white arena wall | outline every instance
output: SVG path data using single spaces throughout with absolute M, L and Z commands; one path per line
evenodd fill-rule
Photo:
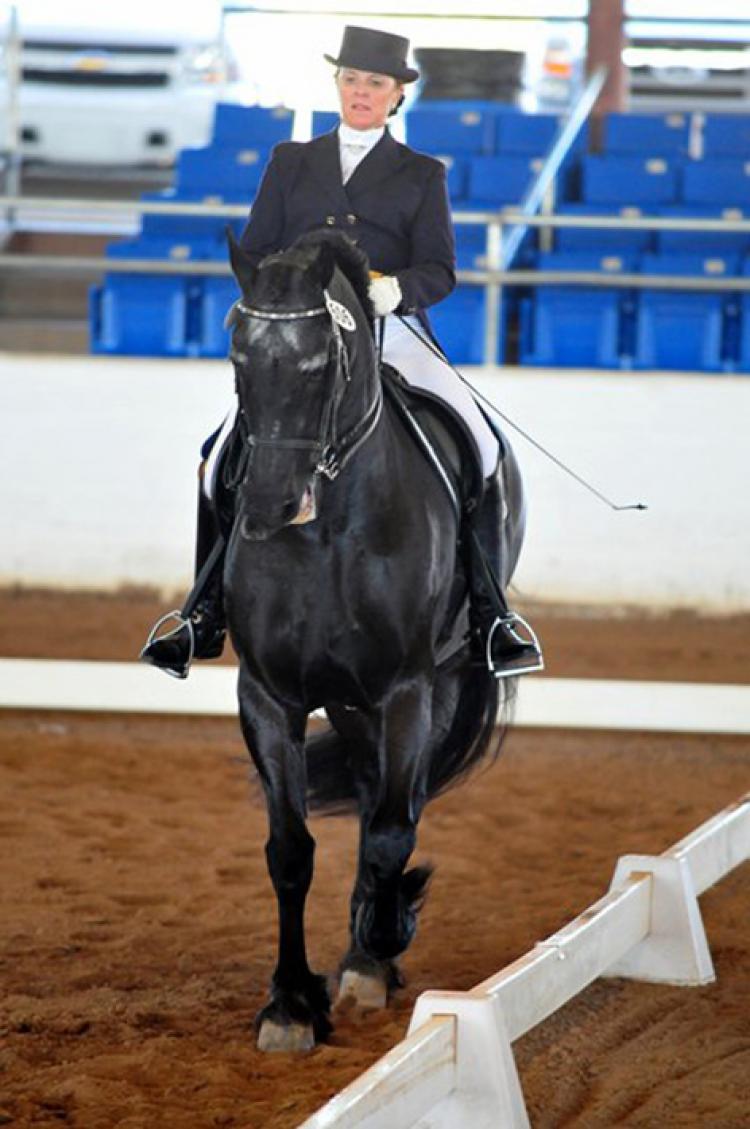
M 750 609 L 750 458 L 750 380 L 741 377 L 669 374 L 574 372 L 510 369 L 465 369 L 467 377 L 517 423 L 618 504 L 645 501 L 648 511 L 613 513 L 508 428 L 523 470 L 528 496 L 527 539 L 516 579 L 517 593 L 525 599 L 581 605 L 653 609 L 686 608 L 727 614 Z M 195 473 L 200 442 L 221 420 L 232 394 L 232 370 L 226 362 L 0 354 L 0 585 L 115 589 L 124 585 L 147 585 L 178 591 L 190 581 L 195 504 Z

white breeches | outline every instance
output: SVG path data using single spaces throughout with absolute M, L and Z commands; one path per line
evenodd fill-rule
M 474 437 L 481 458 L 483 475 L 486 479 L 495 473 L 500 452 L 498 440 L 481 412 L 468 388 L 425 338 L 425 332 L 415 317 L 404 318 L 416 332 L 412 332 L 397 316 L 389 315 L 385 320 L 383 359 L 399 371 L 408 383 L 431 393 L 450 404 L 463 419 Z M 209 498 L 213 497 L 216 466 L 219 455 L 234 426 L 237 410 L 236 401 L 224 420 L 221 430 L 207 458 L 203 482 L 203 490 Z
M 412 332 L 399 317 L 390 314 L 385 320 L 383 359 L 397 369 L 410 385 L 432 393 L 452 406 L 467 425 L 475 440 L 480 454 L 484 479 L 494 474 L 499 458 L 499 443 L 468 388 L 425 338 L 425 332 L 416 317 L 403 318 L 416 332 Z
M 237 414 L 237 404 L 236 396 L 233 404 L 224 420 L 219 433 L 206 459 L 203 476 L 201 482 L 201 489 L 206 498 L 213 499 L 215 490 L 215 481 L 219 457 L 234 427 Z

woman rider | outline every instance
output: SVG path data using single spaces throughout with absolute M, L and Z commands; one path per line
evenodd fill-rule
M 404 84 L 417 80 L 418 72 L 406 65 L 409 40 L 386 32 L 346 26 L 338 58 L 324 57 L 334 65 L 342 118 L 336 130 L 306 143 L 285 142 L 275 147 L 241 238 L 241 247 L 256 266 L 268 255 L 289 248 L 300 235 L 320 227 L 343 229 L 367 254 L 373 272 L 370 295 L 376 317 L 382 320 L 383 358 L 410 383 L 451 403 L 472 432 L 481 460 L 486 489 L 475 525 L 489 562 L 498 572 L 502 504 L 494 477 L 499 457 L 498 439 L 470 393 L 433 344 L 424 309 L 446 297 L 455 287 L 455 245 L 442 162 L 395 142 L 385 125 L 404 100 Z M 192 657 L 211 658 L 220 654 L 225 636 L 220 584 L 207 584 L 170 633 L 147 643 L 141 657 L 184 678 Z M 490 639 L 490 667 L 498 677 L 541 669 L 542 659 L 533 631 L 512 611 L 498 618 L 495 603 L 481 596 L 481 585 L 473 584 L 472 615 L 483 640 Z M 206 559 L 214 533 L 210 499 L 218 455 L 235 422 L 231 412 L 202 470 L 203 494 L 199 507 L 198 566 Z

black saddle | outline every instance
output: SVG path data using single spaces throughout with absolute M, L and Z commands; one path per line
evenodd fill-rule
M 381 369 L 384 392 L 405 426 L 425 456 L 432 465 L 451 499 L 459 521 L 479 507 L 484 490 L 484 480 L 480 453 L 475 438 L 463 418 L 447 403 L 432 393 L 409 385 L 394 367 L 383 361 Z

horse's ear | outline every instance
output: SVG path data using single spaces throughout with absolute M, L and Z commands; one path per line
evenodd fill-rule
M 336 264 L 336 254 L 334 248 L 326 242 L 322 242 L 317 249 L 317 254 L 312 263 L 309 269 L 312 276 L 324 289 L 328 287 L 332 277 Z
M 257 269 L 252 263 L 238 242 L 231 227 L 227 226 L 226 233 L 229 250 L 230 263 L 234 274 L 239 284 L 243 294 L 247 294 L 252 287 L 256 277 Z

